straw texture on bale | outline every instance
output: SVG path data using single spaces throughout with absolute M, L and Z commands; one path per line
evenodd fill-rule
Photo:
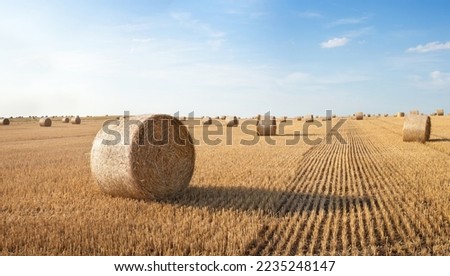
M 397 117 L 405 117 L 405 113 L 403 112 L 398 112 L 397 115 Z
M 444 116 L 444 109 L 437 109 L 436 113 L 438 117 L 439 116 Z
M 115 136 L 100 130 L 97 134 L 93 142 L 90 162 L 92 174 L 102 191 L 113 196 L 128 197 L 138 199 L 163 199 L 172 197 L 182 192 L 188 187 L 194 171 L 195 159 L 195 149 L 189 131 L 179 120 L 169 115 L 156 114 L 129 118 L 134 123 L 127 125 L 123 119 L 109 126 L 109 130 L 115 131 L 121 135 L 119 141 L 115 141 Z M 129 138 L 125 137 L 125 129 L 129 129 Z M 113 141 L 118 143 L 106 142 Z
M 356 120 L 363 120 L 364 114 L 363 112 L 356 112 L 355 115 Z
M 207 116 L 205 116 L 202 120 L 202 124 L 205 125 L 211 125 L 212 123 L 212 118 Z
M 10 120 L 7 118 L 4 118 L 0 119 L 0 125 L 10 125 Z
M 226 117 L 226 126 L 229 127 L 237 127 L 239 123 L 239 121 L 236 116 L 232 116 L 230 117 Z
M 424 143 L 429 140 L 431 131 L 431 121 L 429 116 L 423 115 L 410 115 L 405 117 L 403 128 L 403 142 L 419 142 Z
M 71 120 L 67 117 L 63 117 L 62 119 L 62 123 L 69 123 L 70 121 Z
M 257 135 L 260 136 L 272 136 L 276 135 L 276 127 L 277 129 L 276 122 L 276 118 L 274 117 L 270 118 L 270 116 L 265 116 L 262 120 L 258 120 L 257 123 Z
M 52 120 L 51 119 L 47 117 L 44 117 L 40 119 L 39 122 L 40 126 L 43 127 L 51 127 L 52 123 Z
M 81 124 L 81 118 L 78 116 L 74 117 L 72 117 L 71 120 L 71 124 Z
M 305 122 L 309 123 L 310 122 L 314 122 L 314 116 L 311 114 L 306 115 L 304 116 Z

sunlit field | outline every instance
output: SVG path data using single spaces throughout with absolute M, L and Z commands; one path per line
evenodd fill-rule
M 0 127 L 0 254 L 5 255 L 360 255 L 450 255 L 450 117 L 433 116 L 431 141 L 425 144 L 402 142 L 403 118 L 366 118 L 361 121 L 347 119 L 339 131 L 345 142 L 332 137 L 331 142 L 326 142 L 326 128 L 311 126 L 308 133 L 294 133 L 302 130 L 304 122 L 295 120 L 294 125 L 286 127 L 284 133 L 271 137 L 276 145 L 271 145 L 262 138 L 254 145 L 240 145 L 240 141 L 254 138 L 237 127 L 226 133 L 210 136 L 223 140 L 217 145 L 211 145 L 200 139 L 207 126 L 197 126 L 191 134 L 202 141 L 196 147 L 196 161 L 194 175 L 187 190 L 176 198 L 162 201 L 145 201 L 109 196 L 101 191 L 91 176 L 90 165 L 90 152 L 93 140 L 106 118 L 82 118 L 81 125 L 64 124 L 55 119 L 51 128 L 40 127 L 35 120 L 12 120 L 9 126 Z M 319 144 L 306 143 L 305 139 L 323 139 Z M 295 141 L 294 145 L 287 145 L 286 141 Z

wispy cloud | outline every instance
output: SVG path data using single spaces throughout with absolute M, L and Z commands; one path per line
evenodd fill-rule
M 328 24 L 327 26 L 329 27 L 333 27 L 343 25 L 352 25 L 361 24 L 367 21 L 368 18 L 369 20 L 369 17 L 365 16 L 364 17 L 352 18 L 345 18 L 339 19 Z
M 190 13 L 186 12 L 173 12 L 171 13 L 170 14 L 171 18 L 175 20 L 180 23 L 180 25 L 184 27 L 192 30 L 198 32 L 206 34 L 212 37 L 224 37 L 226 33 L 219 31 L 215 30 L 209 25 L 200 21 L 200 20 L 194 18 Z
M 298 16 L 302 18 L 321 18 L 322 16 L 322 14 L 318 12 L 308 11 L 304 11 L 306 12 L 301 12 L 297 13 Z
M 424 90 L 435 90 L 433 91 L 440 90 L 450 90 L 450 73 L 437 70 L 433 70 L 435 71 L 430 72 L 426 75 L 425 76 L 417 75 L 410 76 L 410 79 L 416 87 L 417 87 Z
M 341 47 L 345 45 L 349 42 L 349 39 L 345 37 L 338 37 L 331 39 L 327 41 L 323 42 L 320 44 L 321 48 L 332 48 Z
M 450 42 L 441 43 L 437 41 L 433 42 L 431 42 L 424 45 L 419 45 L 415 47 L 409 48 L 405 51 L 407 52 L 416 53 L 424 53 L 436 51 L 445 50 L 450 50 Z

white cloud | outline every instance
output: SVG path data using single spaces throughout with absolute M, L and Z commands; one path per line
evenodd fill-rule
M 328 24 L 328 27 L 333 27 L 341 25 L 354 25 L 364 23 L 366 20 L 367 22 L 368 17 L 360 17 L 358 18 L 345 18 L 339 19 L 335 21 Z
M 340 47 L 346 45 L 349 41 L 349 39 L 345 37 L 340 37 L 342 38 L 334 38 L 327 41 L 323 42 L 320 44 L 322 48 L 331 48 Z
M 321 14 L 317 12 L 307 11 L 305 12 L 299 12 L 298 15 L 299 17 L 304 18 L 321 18 L 322 16 Z
M 450 73 L 436 70 L 429 73 L 425 76 L 415 75 L 409 77 L 409 78 L 413 83 L 415 86 L 421 89 L 428 90 L 446 90 L 450 89 Z
M 424 45 L 419 45 L 415 47 L 406 49 L 406 52 L 410 52 L 423 53 L 435 51 L 444 50 L 450 50 L 450 42 L 441 43 L 437 41 L 433 42 L 431 42 Z

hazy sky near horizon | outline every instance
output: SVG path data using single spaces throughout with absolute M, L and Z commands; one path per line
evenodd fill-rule
M 133 114 L 153 113 L 184 114 L 193 111 L 198 115 L 236 114 L 242 116 L 251 116 L 271 110 L 274 115 L 324 114 L 327 108 L 338 114 L 350 114 L 360 110 L 369 113 L 391 113 L 416 109 L 426 113 L 434 112 L 436 108 L 444 108 L 450 113 L 450 1 L 416 1 L 412 0 L 382 1 L 260 1 L 256 0 L 228 1 L 0 1 L 0 116 L 57 115 L 71 114 L 88 115 L 120 114 L 127 109 Z

